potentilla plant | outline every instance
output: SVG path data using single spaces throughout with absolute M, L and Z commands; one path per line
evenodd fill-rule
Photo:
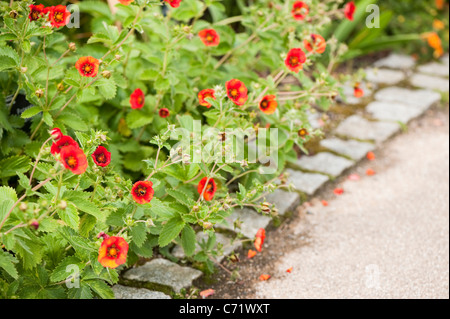
M 235 209 L 249 207 L 263 214 L 276 216 L 276 207 L 264 200 L 267 195 L 279 188 L 289 189 L 284 169 L 288 161 L 295 161 L 307 142 L 322 133 L 309 125 L 308 114 L 317 108 L 326 109 L 338 94 L 338 82 L 330 75 L 345 47 L 321 34 L 332 19 L 352 19 L 355 9 L 353 2 L 331 1 L 257 1 L 248 7 L 240 6 L 241 15 L 228 17 L 220 0 L 132 1 L 83 1 L 71 6 L 58 5 L 51 7 L 29 1 L 2 1 L 0 32 L 0 243 L 0 296 L 6 298 L 114 298 L 110 287 L 119 281 L 119 271 L 134 265 L 142 258 L 151 258 L 155 251 L 170 257 L 170 249 L 176 244 L 180 244 L 189 260 L 205 263 L 211 271 L 221 248 L 215 249 L 215 230 Z M 204 231 L 209 239 L 197 245 L 196 234 Z M 259 252 L 264 241 L 261 230 L 257 239 Z M 355 82 L 355 94 L 363 94 Z

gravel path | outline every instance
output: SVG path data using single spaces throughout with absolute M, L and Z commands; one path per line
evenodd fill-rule
M 357 169 L 362 179 L 358 181 L 347 180 L 341 184 L 345 191 L 342 196 L 330 196 L 328 208 L 317 204 L 308 209 L 312 213 L 293 223 L 286 238 L 302 235 L 308 227 L 311 244 L 294 248 L 284 254 L 270 271 L 272 276 L 269 281 L 256 283 L 252 289 L 254 298 L 449 298 L 449 134 L 448 111 L 429 115 L 412 124 L 408 133 L 397 136 L 378 152 L 376 161 L 366 163 Z M 373 168 L 377 174 L 371 177 L 363 175 L 367 168 Z M 265 254 L 269 256 L 273 247 L 269 244 Z M 285 273 L 289 267 L 293 267 L 292 273 Z

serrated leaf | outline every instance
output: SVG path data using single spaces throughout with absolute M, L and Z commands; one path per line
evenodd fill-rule
M 81 282 L 80 287 L 78 288 L 75 287 L 68 290 L 68 295 L 69 299 L 92 299 L 93 297 L 93 295 L 91 289 L 87 283 Z
M 134 110 L 127 114 L 126 121 L 127 124 L 130 129 L 135 129 L 150 124 L 153 120 L 153 116 L 150 116 L 145 114 L 138 110 Z
M 151 206 L 150 211 L 155 214 L 159 217 L 161 217 L 167 220 L 172 218 L 176 216 L 177 215 L 176 211 L 175 211 L 169 207 L 157 198 L 153 198 L 151 202 Z
M 11 156 L 13 157 L 6 158 L 0 161 L 0 178 L 3 178 L 17 175 L 17 171 L 18 172 L 22 173 L 27 172 L 30 166 L 29 158 L 26 156 Z
M 104 213 L 97 207 L 92 203 L 89 201 L 80 197 L 74 197 L 69 200 L 78 208 L 78 209 L 95 217 L 100 221 L 104 221 L 106 217 Z
M 141 247 L 145 241 L 146 239 L 146 227 L 144 223 L 138 223 L 132 227 L 131 229 L 132 241 L 137 245 L 135 246 Z
M 66 208 L 67 209 L 58 209 L 58 214 L 61 220 L 65 222 L 68 226 L 75 230 L 77 230 L 79 226 L 79 222 L 80 220 L 77 209 L 74 205 L 70 204 L 68 204 Z
M 111 288 L 104 282 L 100 280 L 86 280 L 85 283 L 98 295 L 103 299 L 114 299 L 114 294 Z
M 53 271 L 49 279 L 53 282 L 58 282 L 66 280 L 69 276 L 73 275 L 73 272 L 76 270 L 80 272 L 84 269 L 86 263 L 83 262 L 78 258 L 74 256 L 64 258 Z
M 30 118 L 41 112 L 42 112 L 42 110 L 41 108 L 37 106 L 33 106 L 25 110 L 21 115 L 21 117 L 27 119 L 25 118 Z
M 8 253 L 3 251 L 0 251 L 0 268 L 3 268 L 9 275 L 15 279 L 18 279 L 18 273 L 16 269 L 15 264 L 19 262 L 18 261 L 15 257 Z
M 185 225 L 185 223 L 181 218 L 181 216 L 177 216 L 177 217 L 170 219 L 164 226 L 161 232 L 159 239 L 159 245 L 160 247 L 164 247 L 166 246 L 179 235 L 181 231 Z
M 113 78 L 108 79 L 104 78 L 101 78 L 94 83 L 94 86 L 98 88 L 101 95 L 107 100 L 112 99 L 116 96 L 116 92 L 117 88 L 116 84 L 113 79 Z
M 186 256 L 190 257 L 194 254 L 196 247 L 196 235 L 194 230 L 188 225 L 186 225 L 183 229 L 181 236 L 181 243 Z
M 190 207 L 190 206 L 193 202 L 189 197 L 188 195 L 183 192 L 179 190 L 171 189 L 167 189 L 166 192 L 180 203 L 188 207 Z

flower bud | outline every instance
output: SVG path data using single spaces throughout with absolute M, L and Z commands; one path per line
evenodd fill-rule
M 67 202 L 63 200 L 59 203 L 59 208 L 63 210 L 65 210 L 67 207 Z
M 50 136 L 51 134 L 52 139 L 56 141 L 62 138 L 63 135 L 60 129 L 59 128 L 55 128 L 50 131 Z
M 27 204 L 22 202 L 19 207 L 19 208 L 22 212 L 26 211 L 28 207 Z
M 66 88 L 65 87 L 63 83 L 58 83 L 57 85 L 57 89 L 58 91 L 62 91 Z
M 26 73 L 28 69 L 27 67 L 21 67 L 20 72 L 22 73 Z
M 203 228 L 207 230 L 211 229 L 213 228 L 213 224 L 209 222 L 204 222 L 203 224 Z
M 100 232 L 97 236 L 98 240 L 99 238 L 103 238 L 105 240 L 109 238 L 110 236 L 106 234 L 106 233 L 102 231 L 103 232 Z
M 265 203 L 262 203 L 261 208 L 263 213 L 268 214 L 272 211 L 271 206 L 271 204 L 267 202 L 263 202 Z
M 194 212 L 198 212 L 200 210 L 199 206 L 195 205 L 194 207 L 193 205 L 192 211 Z
M 111 72 L 107 70 L 104 70 L 101 74 L 104 78 L 109 79 L 111 76 Z
M 9 16 L 13 19 L 16 19 L 18 16 L 18 12 L 15 10 L 13 10 L 9 12 Z
M 40 98 L 44 95 L 44 91 L 41 89 L 39 89 L 35 91 L 35 95 L 39 98 Z
M 69 46 L 69 50 L 74 52 L 75 50 L 76 52 L 76 44 L 74 42 L 70 42 L 72 43 L 69 43 L 68 48 Z
M 33 220 L 29 222 L 29 226 L 35 230 L 38 230 L 39 226 L 39 222 L 38 221 L 34 219 L 35 220 Z
M 121 57 L 121 55 L 117 54 L 116 53 L 115 58 L 117 61 L 120 61 Z

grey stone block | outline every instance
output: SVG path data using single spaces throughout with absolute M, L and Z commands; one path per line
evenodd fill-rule
M 374 63 L 374 66 L 380 68 L 380 67 L 384 67 L 394 69 L 404 69 L 402 70 L 410 69 L 414 67 L 416 62 L 415 61 L 411 56 L 393 53 L 388 56 L 388 57 L 381 59 Z
M 403 123 L 407 123 L 411 120 L 419 116 L 424 112 L 418 108 L 409 106 L 399 103 L 375 101 L 369 104 L 366 109 L 374 118 L 379 120 L 394 121 L 398 121 Z
M 392 102 L 396 102 L 404 104 L 410 106 L 416 107 L 423 111 L 424 111 L 442 99 L 439 93 L 428 90 L 413 90 L 397 87 L 390 87 L 378 91 L 375 95 L 375 99 L 379 101 Z
M 229 255 L 234 251 L 238 250 L 242 246 L 242 242 L 236 241 L 232 242 L 232 239 L 225 235 L 220 233 L 216 233 L 216 248 L 218 243 L 222 244 L 223 250 L 223 255 L 216 257 L 217 261 L 222 261 L 225 257 Z M 182 246 L 178 245 L 172 250 L 172 254 L 176 257 L 181 259 L 186 257 Z M 199 232 L 196 236 L 197 238 L 197 242 L 208 241 L 208 234 L 203 232 Z M 195 253 L 199 252 L 201 248 L 197 243 Z
M 438 91 L 443 92 L 449 92 L 449 80 L 444 78 L 421 74 L 416 73 L 410 77 L 410 82 L 413 86 L 426 89 Z
M 349 157 L 356 161 L 358 161 L 365 157 L 368 152 L 375 150 L 375 145 L 371 143 L 361 142 L 354 140 L 344 140 L 336 138 L 331 138 L 320 141 L 320 145 L 326 148 L 335 152 Z
M 448 65 L 446 65 L 439 63 L 435 62 L 432 62 L 422 65 L 417 68 L 418 72 L 435 76 L 446 77 L 450 76 L 449 75 L 449 70 Z
M 306 173 L 289 169 L 285 171 L 290 175 L 288 181 L 293 184 L 296 189 L 297 190 L 307 194 L 308 195 L 314 195 L 314 193 L 328 181 L 329 181 L 329 177 L 325 175 L 312 173 Z
M 278 188 L 276 191 L 266 196 L 266 201 L 274 205 L 278 210 L 279 215 L 283 216 L 288 212 L 295 210 L 300 203 L 300 197 L 298 193 L 292 192 L 287 192 Z
M 250 238 L 254 238 L 257 232 L 261 228 L 265 228 L 270 224 L 271 218 L 263 215 L 253 210 L 246 208 L 236 210 L 228 217 L 224 223 L 216 225 L 217 227 L 231 230 L 233 231 L 242 233 L 245 237 Z M 241 229 L 234 229 L 234 222 L 239 219 L 241 222 Z
M 340 175 L 343 171 L 353 166 L 354 162 L 345 158 L 338 156 L 332 154 L 327 152 L 323 152 L 317 154 L 313 156 L 304 156 L 296 162 L 296 165 L 305 170 L 322 173 L 336 177 Z
M 129 280 L 159 284 L 170 287 L 176 292 L 180 292 L 181 288 L 187 288 L 191 286 L 193 281 L 200 277 L 203 273 L 201 271 L 188 267 L 183 267 L 164 259 L 158 258 L 150 261 L 139 267 L 131 269 L 125 272 L 124 277 L 125 279 Z
M 112 286 L 112 289 L 116 299 L 171 299 L 171 297 L 161 292 L 157 291 L 153 291 L 143 288 L 137 288 L 119 285 Z
M 366 69 L 366 80 L 373 83 L 389 85 L 394 85 L 404 80 L 405 76 L 404 72 L 396 70 L 384 69 Z
M 400 125 L 396 123 L 386 122 L 372 122 L 365 119 L 357 115 L 352 115 L 340 123 L 338 127 L 335 132 L 336 134 L 361 140 L 370 140 L 374 141 L 378 143 L 383 142 L 396 133 L 400 130 Z
M 448 53 L 444 55 L 440 60 L 440 61 L 448 67 L 449 67 L 449 55 Z

